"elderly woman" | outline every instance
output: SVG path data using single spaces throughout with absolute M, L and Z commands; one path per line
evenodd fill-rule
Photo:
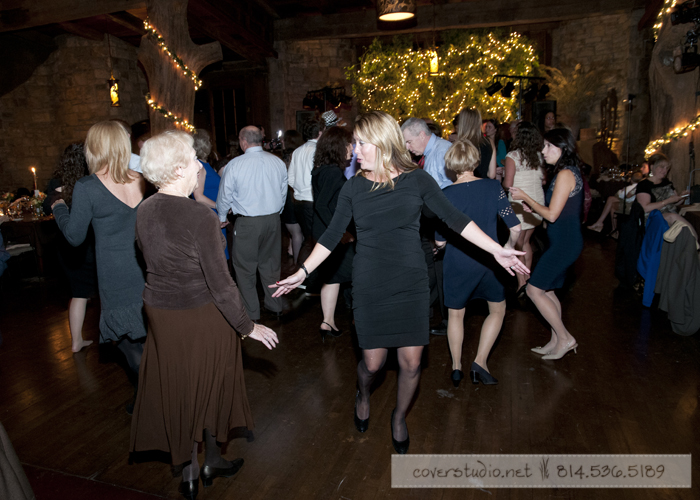
M 217 216 L 205 206 L 189 198 L 197 185 L 201 165 L 197 160 L 191 136 L 181 131 L 167 131 L 148 140 L 142 149 L 141 164 L 144 176 L 160 190 L 139 207 L 136 225 L 136 236 L 147 266 L 147 281 L 144 293 L 144 307 L 149 321 L 149 334 L 144 351 L 138 396 L 132 422 L 131 451 L 160 450 L 171 453 L 173 464 L 185 464 L 180 492 L 190 500 L 198 494 L 198 441 L 205 440 L 206 456 L 201 472 L 203 486 L 210 486 L 215 477 L 232 477 L 243 464 L 242 458 L 229 462 L 222 457 L 216 437 L 224 442 L 233 427 L 254 427 L 246 395 L 241 361 L 240 340 L 248 337 L 260 341 L 271 350 L 278 341 L 275 332 L 264 326 L 252 322 L 247 315 L 237 288 L 228 271 L 222 248 L 224 244 Z
M 353 309 L 359 345 L 363 352 L 357 371 L 359 391 L 356 396 L 354 418 L 357 431 L 364 432 L 368 429 L 370 388 L 378 372 L 384 365 L 390 348 L 397 348 L 399 367 L 396 405 L 391 417 L 392 443 L 396 453 L 405 454 L 410 446 L 405 417 L 418 385 L 423 347 L 429 343 L 428 307 L 430 296 L 427 268 L 419 232 L 419 220 L 424 207 L 445 221 L 449 227 L 466 239 L 495 257 L 501 266 L 521 272 L 529 272 L 517 258 L 519 252 L 502 248 L 466 216 L 449 203 L 433 178 L 412 163 L 399 126 L 391 116 L 381 111 L 373 111 L 357 117 L 354 132 L 355 150 L 361 171 L 346 182 L 341 190 L 333 219 L 308 258 L 298 272 L 270 287 L 279 287 L 274 295 L 279 296 L 295 288 L 330 255 L 343 236 L 350 221 L 354 218 L 357 237 L 356 255 L 353 264 Z
M 523 210 L 535 212 L 548 222 L 547 231 L 549 246 L 541 257 L 527 285 L 526 292 L 541 314 L 551 327 L 551 339 L 545 346 L 532 348 L 533 352 L 543 355 L 543 359 L 553 360 L 560 359 L 570 351 L 578 347 L 576 340 L 564 325 L 562 319 L 562 306 L 554 291 L 563 286 L 568 270 L 578 258 L 583 248 L 583 238 L 581 232 L 581 214 L 583 203 L 583 181 L 580 169 L 581 161 L 577 153 L 575 140 L 569 129 L 552 129 L 544 135 L 544 146 L 542 152 L 545 161 L 550 167 L 549 176 L 552 180 L 545 196 L 545 204 L 537 202 L 531 194 L 518 187 L 511 187 L 510 192 L 513 200 L 523 200 Z
M 479 249 L 472 245 L 466 244 L 459 238 L 450 238 L 446 241 L 439 236 L 435 245 L 439 247 L 447 246 L 444 259 L 444 295 L 449 318 L 447 333 L 453 368 L 451 379 L 456 388 L 463 377 L 461 359 L 464 330 L 465 305 L 472 299 L 486 299 L 489 313 L 482 326 L 477 354 L 470 368 L 470 376 L 473 384 L 495 385 L 498 381 L 487 368 L 487 359 L 501 329 L 506 310 L 504 287 L 494 272 L 494 262 Z M 513 248 L 519 236 L 521 227 L 499 182 L 494 179 L 480 179 L 473 174 L 479 163 L 479 150 L 468 141 L 456 141 L 445 156 L 445 167 L 456 174 L 457 180 L 442 191 L 451 203 L 474 221 L 491 238 L 497 241 L 497 225 L 499 216 L 510 229 L 510 237 L 506 247 Z
M 140 174 L 128 169 L 131 150 L 128 134 L 120 124 L 114 121 L 104 121 L 94 125 L 89 129 L 84 146 L 85 154 L 91 175 L 78 180 L 73 188 L 71 209 L 63 200 L 56 201 L 52 206 L 56 222 L 68 242 L 75 247 L 85 242 L 91 224 L 94 231 L 99 294 L 102 308 L 100 320 L 100 343 L 115 341 L 125 356 L 134 380 L 138 376 L 144 338 L 146 334 L 142 295 L 145 282 L 143 272 L 138 262 L 134 236 L 137 209 L 143 198 L 145 190 L 145 182 Z

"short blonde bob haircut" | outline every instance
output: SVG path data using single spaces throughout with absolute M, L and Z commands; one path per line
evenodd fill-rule
M 141 167 L 143 175 L 146 179 L 158 188 L 168 185 L 176 179 L 176 171 L 178 167 L 187 168 L 193 149 L 194 139 L 190 134 L 177 130 L 169 130 L 152 137 L 145 142 L 141 150 Z
M 470 141 L 462 139 L 456 141 L 450 148 L 445 155 L 445 168 L 453 172 L 458 175 L 465 172 L 473 172 L 480 163 L 480 152 Z
M 377 147 L 375 177 L 375 181 L 372 187 L 372 191 L 388 186 L 393 189 L 395 184 L 391 176 L 393 167 L 399 174 L 414 170 L 418 167 L 411 161 L 410 154 L 406 148 L 403 135 L 399 126 L 395 119 L 383 111 L 371 111 L 356 117 L 354 135 L 359 139 Z M 366 171 L 360 170 L 357 175 L 367 176 Z
M 94 174 L 106 167 L 111 178 L 115 183 L 124 184 L 131 182 L 134 178 L 129 175 L 129 164 L 131 149 L 129 137 L 122 125 L 115 121 L 105 121 L 94 124 L 89 130 L 86 137 L 84 150 L 90 173 Z

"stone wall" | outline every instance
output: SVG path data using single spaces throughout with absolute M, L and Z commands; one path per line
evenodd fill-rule
M 26 82 L 0 98 L 0 191 L 14 190 L 20 187 L 32 188 L 31 166 L 37 167 L 38 187 L 43 190 L 51 176 L 63 150 L 69 143 L 84 140 L 89 127 L 96 122 L 112 118 L 119 118 L 131 123 L 149 118 L 143 95 L 147 92 L 147 82 L 137 63 L 136 48 L 114 37 L 110 38 L 114 76 L 119 80 L 121 107 L 110 107 L 107 81 L 110 77 L 107 37 L 102 41 L 94 41 L 70 35 L 56 37 L 58 48 L 32 75 Z
M 625 161 L 627 146 L 627 104 L 622 102 L 631 94 L 637 95 L 634 102 L 630 133 L 630 162 L 636 163 L 642 160 L 644 148 L 649 138 L 648 119 L 650 113 L 648 67 L 651 48 L 648 31 L 638 31 L 637 25 L 645 11 L 640 9 L 612 15 L 595 16 L 588 18 L 562 22 L 558 28 L 552 30 L 552 65 L 567 73 L 580 63 L 586 71 L 591 68 L 604 68 L 607 74 L 601 94 L 603 98 L 610 88 L 615 88 L 618 98 L 618 113 L 619 121 L 616 131 L 616 140 L 613 148 L 619 156 L 621 163 Z M 584 118 L 580 128 L 600 128 L 600 99 L 592 103 L 590 115 Z
M 345 86 L 347 95 L 352 93 L 351 85 L 345 79 L 345 67 L 355 64 L 356 60 L 355 49 L 350 40 L 345 39 L 323 40 L 276 42 L 275 49 L 278 53 L 278 59 L 269 59 L 269 74 L 271 130 L 296 129 L 296 111 L 303 110 L 302 103 L 307 91 L 320 89 L 326 86 Z M 356 104 L 353 110 L 343 117 L 351 124 L 356 112 Z

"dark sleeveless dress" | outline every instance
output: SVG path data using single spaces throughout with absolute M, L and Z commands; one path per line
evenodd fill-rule
M 567 201 L 560 215 L 555 222 L 547 222 L 547 233 L 549 244 L 531 275 L 529 284 L 543 290 L 551 290 L 563 287 L 568 268 L 576 261 L 583 249 L 583 239 L 581 231 L 581 215 L 584 194 L 582 177 L 579 168 L 574 166 L 567 166 L 562 168 L 572 172 L 576 179 L 576 184 Z M 545 199 L 546 205 L 550 204 L 557 177 L 555 177 L 546 193 Z
M 362 349 L 386 348 L 427 345 L 429 341 L 429 303 L 430 295 L 427 268 L 419 234 L 419 220 L 424 207 L 433 215 L 437 215 L 454 231 L 461 233 L 471 219 L 455 208 L 447 199 L 435 181 L 428 173 L 420 169 L 404 173 L 395 178 L 394 190 L 387 187 L 371 191 L 373 182 L 361 176 L 354 176 L 346 182 L 340 193 L 335 213 L 329 227 L 317 242 L 332 251 L 340 240 L 350 221 L 354 217 L 357 236 L 356 253 L 353 265 L 353 309 L 359 345 Z

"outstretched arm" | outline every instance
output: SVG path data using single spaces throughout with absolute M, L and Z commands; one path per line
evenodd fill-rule
M 314 247 L 310 255 L 302 265 L 306 268 L 306 271 L 302 268 L 284 280 L 278 282 L 269 286 L 269 288 L 278 288 L 271 297 L 278 297 L 285 294 L 296 288 L 306 279 L 307 275 L 314 271 L 332 252 L 318 242 Z
M 502 247 L 495 241 L 485 233 L 472 221 L 465 228 L 461 234 L 463 238 L 480 248 L 492 254 L 498 263 L 508 271 L 513 276 L 515 271 L 520 274 L 529 274 L 530 270 L 516 257 L 519 255 L 525 255 L 525 252 L 508 249 Z

